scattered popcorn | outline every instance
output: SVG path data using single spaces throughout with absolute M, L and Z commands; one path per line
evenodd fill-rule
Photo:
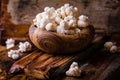
M 106 49 L 107 50 L 111 52 L 112 53 L 120 52 L 119 51 L 119 47 L 115 45 L 117 44 L 114 42 L 108 41 L 110 42 L 106 42 L 104 45 L 104 46 Z
M 13 59 L 18 59 L 20 55 L 19 56 L 20 51 L 18 50 L 10 50 L 8 53 L 8 57 L 12 58 Z
M 70 67 L 68 71 L 66 71 L 66 75 L 69 76 L 80 76 L 81 70 L 80 70 L 77 62 L 73 62 Z
M 111 47 L 110 50 L 111 53 L 116 53 L 118 49 L 116 45 L 115 45 Z
M 19 54 L 12 54 L 11 58 L 14 59 L 18 59 L 19 58 Z
M 34 25 L 35 25 L 39 28 L 44 29 L 48 31 L 53 31 L 62 34 L 75 34 L 80 32 L 81 31 L 75 28 L 85 27 L 89 25 L 89 20 L 87 16 L 82 15 L 78 17 L 78 12 L 79 12 L 77 7 L 74 7 L 67 3 L 68 4 L 65 4 L 59 8 L 57 9 L 56 9 L 53 7 L 46 7 L 44 8 L 44 12 L 37 14 L 35 19 L 33 21 Z M 71 29 L 73 30 L 70 30 Z
M 11 38 L 9 39 L 7 39 L 6 44 L 7 49 L 9 49 L 15 46 L 15 40 Z
M 25 41 L 27 42 L 23 42 L 25 43 L 20 42 L 18 48 L 19 46 L 19 51 L 23 52 L 31 50 L 32 46 L 29 42 Z
M 81 15 L 80 17 L 79 15 L 79 20 L 87 22 L 89 20 L 87 16 L 83 15 Z
M 111 41 L 107 42 L 104 44 L 104 47 L 108 50 L 113 46 L 113 42 L 109 42 Z
M 73 62 L 70 67 L 71 68 L 73 68 L 77 66 L 78 68 L 78 63 L 77 62 Z
M 80 17 L 79 15 L 78 26 L 79 27 L 85 27 L 89 25 L 89 20 L 87 16 L 81 15 Z
M 8 57 L 12 58 L 13 59 L 17 59 L 21 56 L 21 52 L 23 52 L 31 50 L 32 46 L 29 42 L 25 41 L 27 42 L 21 43 L 23 42 L 20 42 L 18 47 L 20 48 L 17 50 L 12 50 L 8 51 Z

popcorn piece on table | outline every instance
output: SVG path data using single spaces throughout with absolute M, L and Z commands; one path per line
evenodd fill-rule
M 120 52 L 119 51 L 119 47 L 115 45 L 117 44 L 114 42 L 108 41 L 110 42 L 106 42 L 104 45 L 104 47 L 112 53 Z
M 70 67 L 68 71 L 66 71 L 66 75 L 69 76 L 76 76 L 76 77 L 80 76 L 81 70 L 80 70 L 77 62 L 73 62 Z
M 113 45 L 110 49 L 111 54 L 112 53 L 116 53 L 118 49 L 116 45 Z
M 109 41 L 110 42 L 106 42 L 104 45 L 104 46 L 107 50 L 111 50 L 109 49 L 113 46 L 113 42 Z
M 18 48 L 19 46 L 19 51 L 23 52 L 31 50 L 32 46 L 27 40 L 26 42 L 23 42 L 25 43 L 20 42 Z
M 6 45 L 7 49 L 9 49 L 15 46 L 15 40 L 11 38 L 9 38 L 8 40 L 7 38 Z
M 13 59 L 18 59 L 20 56 L 19 52 L 20 54 L 19 50 L 10 50 L 8 53 L 8 57 L 12 58 Z

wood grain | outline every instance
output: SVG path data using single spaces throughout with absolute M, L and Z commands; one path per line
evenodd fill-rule
M 96 53 L 95 52 L 101 48 L 106 40 L 105 38 L 102 39 L 97 42 L 93 42 L 95 43 L 93 44 L 84 51 L 80 52 L 77 52 L 76 55 L 54 55 L 46 53 L 42 53 L 38 51 L 36 51 L 19 60 L 12 65 L 11 69 L 13 73 L 18 71 L 20 69 L 24 69 L 25 73 L 29 76 L 30 76 L 40 79 L 50 79 L 52 78 L 54 80 L 54 78 L 58 77 L 59 75 L 63 76 L 61 75 L 65 75 L 65 71 L 69 68 L 70 64 L 74 61 L 79 62 L 77 61 L 85 62 L 90 59 L 91 59 L 91 57 L 96 55 Z
M 50 32 L 37 28 L 33 25 L 32 24 L 29 30 L 29 35 L 31 40 L 34 44 L 35 45 L 41 50 L 48 53 L 55 54 L 68 54 L 76 52 L 81 50 L 88 46 L 92 41 L 94 37 L 94 32 L 95 34 L 94 27 L 91 25 L 87 26 L 86 28 L 82 29 L 80 33 L 71 35 L 61 34 L 54 32 Z

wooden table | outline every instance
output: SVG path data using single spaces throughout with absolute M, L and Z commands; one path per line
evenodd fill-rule
M 10 50 L 6 50 L 6 47 L 4 46 L 0 46 L 0 80 L 39 80 L 38 78 L 53 80 L 120 80 L 120 54 L 118 53 L 116 53 L 112 54 L 104 50 L 103 45 L 105 41 L 103 41 L 96 44 L 97 43 L 95 43 L 84 50 L 85 51 L 78 52 L 78 54 L 65 57 L 67 56 L 62 56 L 63 59 L 62 59 L 57 56 L 56 58 L 56 55 L 51 57 L 51 55 L 44 53 L 39 50 L 35 48 L 31 51 L 26 53 L 22 53 L 25 54 L 20 58 L 17 60 L 12 60 L 12 59 L 7 57 L 7 52 Z M 66 70 L 68 70 L 68 69 L 70 65 L 73 61 L 77 61 L 79 65 L 80 66 L 81 66 L 87 63 L 88 65 L 83 68 L 82 71 L 81 76 L 79 77 L 68 77 L 64 75 Z M 41 76 L 40 73 L 42 68 L 43 72 L 46 76 Z M 54 63 L 54 61 L 58 58 L 59 58 L 58 62 L 56 61 L 58 63 Z M 43 58 L 47 60 L 46 61 L 40 62 Z M 44 70 L 45 68 L 45 71 L 49 72 L 49 74 L 45 73 Z M 53 64 L 51 68 L 50 65 L 52 65 L 48 63 L 52 63 Z M 16 49 L 15 47 L 14 49 Z M 46 57 L 43 57 L 44 56 Z

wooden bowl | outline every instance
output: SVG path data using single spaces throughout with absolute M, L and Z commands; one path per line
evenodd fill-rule
M 37 28 L 35 25 L 31 25 L 31 27 L 29 29 L 29 35 L 30 39 L 36 47 L 37 47 L 41 50 L 48 53 L 55 54 L 68 54 L 73 53 L 77 51 L 79 51 L 83 49 L 91 43 L 94 37 L 94 35 L 95 31 L 93 26 L 91 25 L 87 26 L 86 28 L 82 29 L 80 33 L 72 35 L 60 34 L 59 34 L 55 32 L 48 32 L 48 31 Z

